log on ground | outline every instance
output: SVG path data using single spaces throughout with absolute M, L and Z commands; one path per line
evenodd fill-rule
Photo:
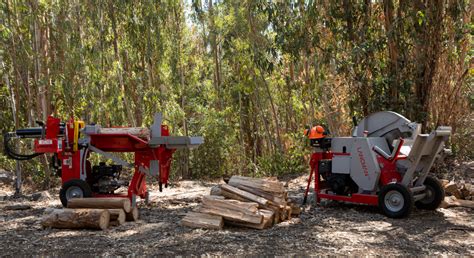
M 124 224 L 126 219 L 126 215 L 123 209 L 109 209 L 110 215 L 110 226 L 116 226 Z
M 49 209 L 47 213 L 44 216 L 41 222 L 41 225 L 46 228 L 51 227 L 51 228 L 70 229 L 101 229 L 103 230 L 108 228 L 110 220 L 110 214 L 108 210 L 104 209 Z
M 185 226 L 196 228 L 221 229 L 222 229 L 224 224 L 222 216 L 213 215 L 209 214 L 194 212 L 188 212 L 185 217 L 181 220 L 181 224 Z
M 75 198 L 68 200 L 67 208 L 87 208 L 108 209 L 123 209 L 126 213 L 130 212 L 131 208 L 131 204 L 129 198 L 119 198 L 116 197 L 112 198 Z
M 137 221 L 139 218 L 139 211 L 137 207 L 133 207 L 130 212 L 127 212 L 126 215 L 126 221 Z

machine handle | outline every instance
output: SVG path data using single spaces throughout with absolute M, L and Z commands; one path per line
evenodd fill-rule
M 396 160 L 401 150 L 402 145 L 403 147 L 404 139 L 402 138 L 400 138 L 398 143 L 395 147 L 395 149 L 392 153 L 391 155 L 387 154 L 387 153 L 377 146 L 375 146 L 374 145 L 373 150 L 385 159 L 392 162 Z

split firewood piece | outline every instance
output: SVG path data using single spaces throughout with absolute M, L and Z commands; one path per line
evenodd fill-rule
M 123 209 L 126 213 L 130 212 L 131 208 L 131 204 L 129 198 L 122 198 L 115 197 L 111 198 L 73 198 L 68 200 L 67 207 L 70 208 L 88 208 L 109 209 Z
M 248 192 L 242 190 L 232 186 L 224 184 L 224 185 L 221 186 L 222 191 L 223 190 L 239 196 L 250 201 L 255 202 L 261 205 L 267 205 L 269 201 L 266 199 Z
M 124 224 L 126 219 L 126 214 L 123 209 L 109 209 L 110 217 L 110 221 L 109 225 L 112 226 L 116 226 Z
M 211 188 L 210 195 L 217 196 L 222 196 L 220 185 L 215 185 L 217 186 L 214 186 Z
M 203 198 L 202 203 L 204 207 L 209 206 L 211 207 L 214 206 L 231 209 L 239 210 L 243 209 L 246 211 L 250 212 L 254 212 L 254 213 L 258 211 L 258 204 L 253 202 L 242 202 L 237 200 L 233 200 L 225 199 L 224 197 L 220 196 L 206 196 L 204 197 Z
M 202 203 L 204 205 L 198 209 L 198 212 L 221 216 L 227 219 L 233 219 L 233 220 L 246 222 L 258 224 L 262 222 L 263 216 L 257 213 L 258 209 L 258 203 L 242 202 L 234 200 L 225 200 L 214 198 L 210 196 L 205 196 Z
M 226 199 L 230 199 L 237 200 L 243 202 L 249 202 L 249 200 L 242 197 L 238 195 L 228 191 L 226 191 L 222 189 L 221 190 L 221 195 L 225 197 Z
M 248 177 L 238 176 L 232 176 L 230 179 L 228 184 L 233 186 L 239 188 L 238 186 L 241 185 L 257 189 L 260 189 L 267 192 L 276 193 L 284 193 L 285 189 L 284 184 L 278 181 L 269 180 L 252 178 Z
M 48 209 L 41 222 L 42 227 L 46 227 L 65 229 L 101 229 L 103 230 L 108 228 L 110 220 L 110 214 L 108 210 L 104 209 Z
M 131 209 L 131 211 L 126 213 L 125 216 L 126 214 L 126 221 L 137 221 L 139 218 L 139 211 L 137 207 L 135 205 L 135 207 Z
M 288 203 L 291 208 L 291 215 L 294 216 L 299 216 L 301 213 L 301 208 L 298 204 L 293 202 L 290 202 Z
M 257 229 L 264 229 L 269 228 L 273 225 L 274 217 L 274 212 L 270 210 L 260 209 L 259 208 L 258 214 L 262 214 L 263 218 L 262 222 L 257 224 L 253 223 L 235 221 L 231 220 L 225 220 L 225 224 L 242 227 L 245 227 Z
M 441 208 L 460 207 L 465 207 L 469 208 L 474 209 L 474 201 L 458 199 L 456 197 L 452 196 L 448 196 L 441 202 L 440 207 Z
M 224 224 L 223 217 L 221 216 L 213 215 L 204 213 L 192 212 L 188 212 L 185 217 L 181 220 L 181 224 L 185 226 L 196 228 L 220 229 L 222 229 Z
M 247 192 L 248 192 L 266 199 L 278 204 L 285 205 L 285 195 L 284 193 L 280 194 L 275 193 L 271 193 L 263 191 L 263 190 L 250 187 L 243 185 L 237 185 L 235 187 Z

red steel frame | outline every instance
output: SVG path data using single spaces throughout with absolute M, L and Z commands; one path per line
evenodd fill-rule
M 324 152 L 314 152 L 311 157 L 310 162 L 311 171 L 308 180 L 307 188 L 305 192 L 305 196 L 307 196 L 309 191 L 310 186 L 313 174 L 314 174 L 314 192 L 317 204 L 319 204 L 321 199 L 328 199 L 356 203 L 372 205 L 378 206 L 378 195 L 358 194 L 353 194 L 350 196 L 346 196 L 326 193 L 330 189 L 323 186 L 320 180 L 319 167 L 319 161 L 326 159 L 332 159 L 333 156 L 338 155 L 351 155 L 348 153 L 333 153 L 329 151 Z
M 150 148 L 148 144 L 144 139 L 128 134 L 89 134 L 91 145 L 105 152 L 133 152 L 135 164 L 134 167 L 134 174 L 128 188 L 128 195 L 108 194 L 102 194 L 94 193 L 94 197 L 127 197 L 131 199 L 134 195 L 146 198 L 147 189 L 146 186 L 146 175 L 140 171 L 140 167 L 149 169 L 151 160 L 159 160 L 159 182 L 166 185 L 168 181 L 172 155 L 176 149 L 168 149 L 162 145 L 156 148 Z M 81 163 L 81 150 L 73 151 L 74 131 L 74 120 L 72 119 L 67 122 L 64 131 L 64 136 L 59 136 L 60 130 L 60 120 L 52 117 L 48 117 L 46 128 L 45 139 L 35 139 L 35 152 L 40 153 L 56 153 L 61 163 L 62 173 L 61 175 L 63 184 L 74 179 L 81 179 L 80 171 Z M 169 136 L 169 128 L 165 125 L 161 125 L 161 136 Z M 85 169 L 86 176 L 88 179 L 91 172 L 90 163 L 87 160 L 87 165 Z M 89 152 L 83 154 L 83 159 L 89 159 Z
M 322 182 L 320 181 L 319 166 L 319 161 L 326 159 L 331 159 L 335 156 L 349 156 L 351 153 L 333 153 L 330 151 L 321 151 L 319 152 L 314 152 L 311 157 L 310 162 L 311 169 L 305 193 L 305 200 L 308 194 L 313 175 L 314 173 L 314 192 L 317 204 L 319 204 L 321 199 L 328 199 L 356 203 L 378 206 L 378 196 L 375 194 L 360 194 L 356 193 L 349 196 L 331 194 L 327 193 L 329 188 L 322 186 Z M 385 185 L 394 182 L 399 182 L 403 179 L 396 169 L 396 161 L 402 159 L 406 159 L 406 155 L 399 155 L 402 146 L 404 141 L 400 138 L 400 142 L 397 148 L 393 159 L 389 159 L 377 154 L 377 160 L 382 166 L 380 178 L 380 184 Z

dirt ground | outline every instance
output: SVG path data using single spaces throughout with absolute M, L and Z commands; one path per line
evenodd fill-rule
M 215 184 L 191 181 L 182 181 L 160 193 L 156 189 L 152 190 L 152 203 L 149 207 L 141 206 L 141 219 L 135 223 L 129 223 L 103 231 L 43 229 L 39 222 L 45 208 L 52 207 L 61 208 L 56 192 L 52 191 L 50 200 L 35 202 L 19 199 L 0 202 L 0 244 L 1 256 L 35 255 L 160 255 L 285 255 L 292 256 L 326 254 L 367 255 L 474 255 L 474 212 L 467 208 L 439 209 L 435 211 L 427 211 L 415 210 L 408 219 L 390 219 L 380 214 L 376 208 L 336 203 L 326 203 L 323 207 L 307 206 L 300 217 L 277 225 L 270 229 L 260 230 L 227 227 L 221 231 L 186 228 L 180 225 L 180 219 L 200 202 L 200 198 Z M 301 200 L 305 185 L 305 175 L 290 181 L 288 185 L 292 196 Z M 27 210 L 17 211 L 4 210 L 5 205 L 28 204 L 33 207 Z

